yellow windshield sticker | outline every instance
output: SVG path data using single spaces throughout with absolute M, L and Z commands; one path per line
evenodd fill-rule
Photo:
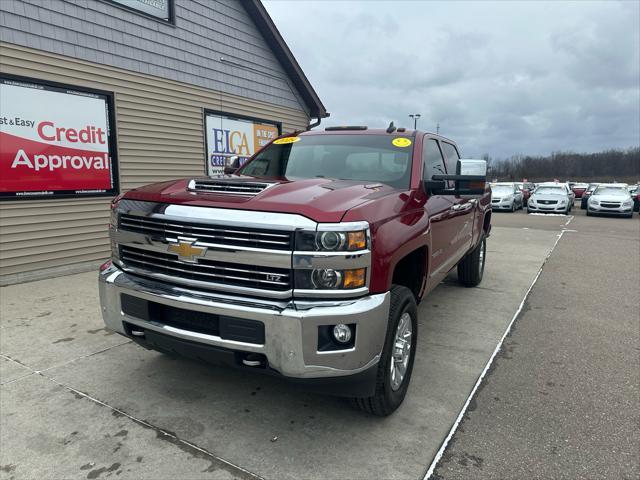
M 300 141 L 300 137 L 283 137 L 285 138 L 280 138 L 275 140 L 273 143 L 278 145 L 283 144 L 287 144 L 294 143 Z
M 392 144 L 397 147 L 401 147 L 402 148 L 410 146 L 413 142 L 408 138 L 401 137 L 397 137 L 392 140 Z

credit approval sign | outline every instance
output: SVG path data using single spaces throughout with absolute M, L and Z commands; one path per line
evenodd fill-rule
M 96 196 L 117 194 L 117 178 L 109 118 L 109 99 L 107 95 L 42 84 L 20 79 L 0 78 L 0 198 L 13 200 L 67 196 Z
M 279 125 L 275 123 L 269 123 L 265 121 L 234 118 L 215 113 L 206 113 L 205 118 L 207 157 L 207 172 L 209 176 L 223 173 L 223 169 L 229 157 L 237 155 L 241 158 L 238 166 L 243 165 L 250 157 L 268 143 L 279 135 Z

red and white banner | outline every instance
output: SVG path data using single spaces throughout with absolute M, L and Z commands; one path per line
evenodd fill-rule
M 87 196 L 117 193 L 109 133 L 109 116 L 107 96 L 7 79 L 1 79 L 0 84 L 0 198 L 9 199 L 51 197 L 62 195 Z

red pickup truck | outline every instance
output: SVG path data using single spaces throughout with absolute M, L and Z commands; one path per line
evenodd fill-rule
M 288 378 L 310 389 L 353 398 L 357 407 L 376 415 L 388 415 L 402 403 L 410 381 L 418 331 L 418 302 L 456 266 L 461 284 L 475 287 L 482 279 L 491 218 L 490 192 L 486 184 L 486 163 L 481 160 L 460 160 L 456 143 L 441 136 L 391 127 L 382 131 L 360 127 L 330 127 L 322 131 L 297 132 L 274 140 L 233 174 L 165 182 L 131 190 L 113 201 L 110 228 L 112 258 L 100 268 L 99 281 L 102 310 L 106 326 L 147 348 Z

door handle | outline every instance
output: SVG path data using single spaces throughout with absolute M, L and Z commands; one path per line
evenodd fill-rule
M 462 204 L 456 204 L 451 207 L 451 210 L 456 211 L 464 211 L 469 210 L 474 207 L 472 206 L 474 205 L 469 202 L 468 203 Z

